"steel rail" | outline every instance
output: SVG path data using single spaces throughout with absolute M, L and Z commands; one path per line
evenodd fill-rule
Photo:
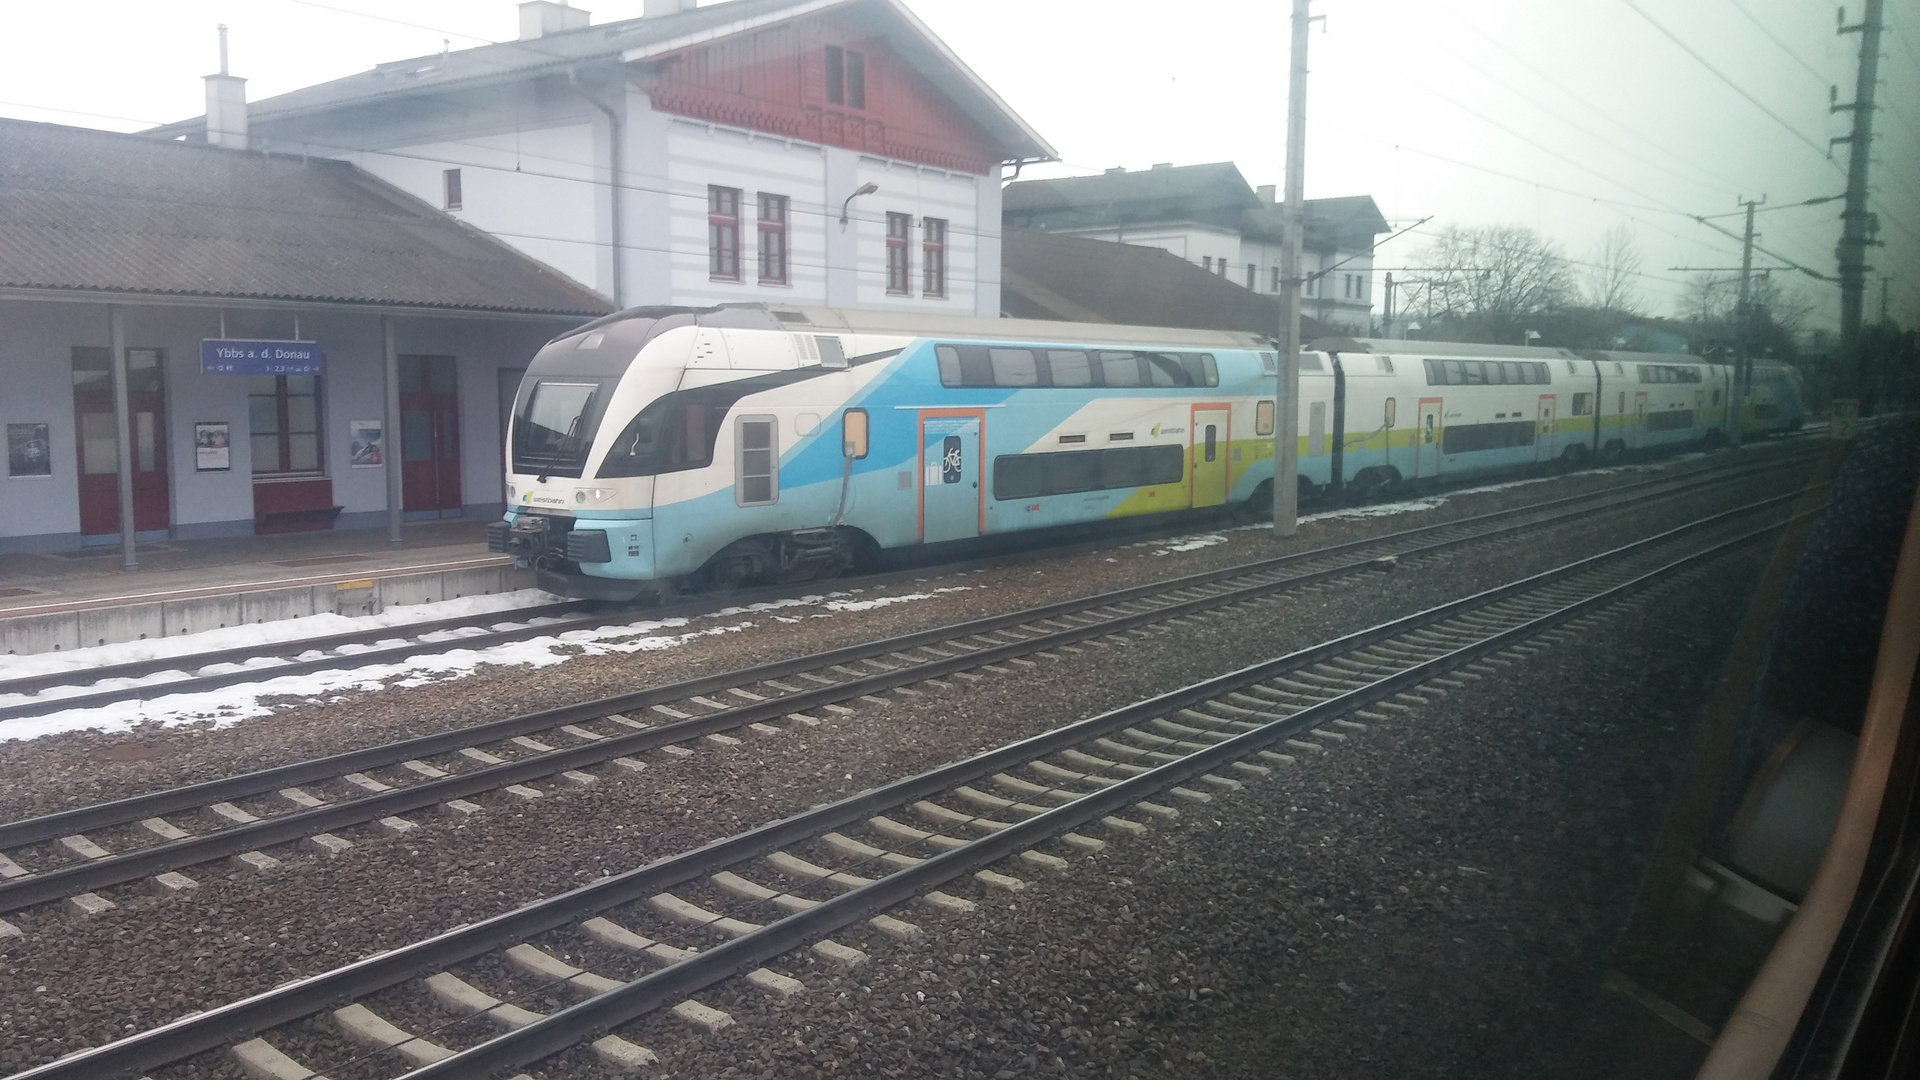
M 226 1004 L 18 1073 L 12 1080 L 82 1080 L 158 1067 L 303 1018 L 333 1004 L 354 1000 L 708 875 L 714 868 L 735 864 L 864 819 L 878 810 L 927 797 L 1155 716 L 1178 710 L 1275 674 L 1304 667 L 1570 577 L 1676 539 L 1726 519 L 1730 512 L 1692 522 L 1602 553 L 1461 598 L 1083 720 L 820 807 L 808 810 L 420 941 Z M 1785 527 L 1781 521 L 1689 557 L 1696 560 Z M 702 955 L 727 958 L 730 969 L 744 962 L 728 943 Z M 1676 564 L 1632 580 L 1639 581 L 1678 568 Z M 551 1015 L 581 1017 L 578 1006 Z M 817 910 L 845 900 L 845 896 L 824 902 Z M 755 933 L 756 948 L 770 940 Z M 1601 603 L 1605 593 L 1582 603 Z
M 981 869 L 1257 751 L 1312 726 L 1371 703 L 1549 629 L 1634 590 L 1783 528 L 1784 522 L 1744 534 L 1457 649 L 1121 781 L 822 902 L 531 1023 L 404 1074 L 399 1080 L 437 1080 L 501 1075 L 507 1070 L 530 1065 L 757 967 L 836 930 L 886 910 L 967 873 Z M 1270 664 L 1260 664 L 1225 677 L 1241 687 L 1260 681 L 1259 670 L 1270 670 Z
M 1257 583 L 1223 593 L 1213 593 L 1015 641 L 968 647 L 968 651 L 728 710 L 401 787 L 389 791 L 286 814 L 0 882 L 0 911 L 10 911 L 422 808 L 744 725 L 1007 659 L 1251 599 L 1261 595 L 1357 572 L 1371 563 L 1354 563 Z M 539 715 L 541 722 L 526 727 L 534 731 L 602 714 L 587 705 Z M 54 837 L 82 830 L 67 814 L 19 823 Z M 1521 522 L 1496 531 L 1449 538 L 1423 548 L 1419 552 L 1465 544 L 1533 526 Z M 1757 510 L 1799 495 L 1790 493 L 1700 520 L 1710 522 Z M 151 800 L 124 810 L 115 823 L 162 812 Z M 1036 621 L 1030 612 L 1020 613 L 1022 622 Z M 190 805 L 219 801 L 203 796 Z M 934 639 L 952 645 L 950 635 Z M 1194 577 L 1218 577 L 1218 571 Z M 337 767 L 325 775 L 342 775 Z
M 122 702 L 213 690 L 245 683 L 338 669 L 343 662 L 363 666 L 452 651 L 507 643 L 617 622 L 632 615 L 588 615 L 540 627 L 518 628 L 429 643 L 416 640 L 426 634 L 496 622 L 516 622 L 543 617 L 542 612 L 578 611 L 585 601 L 330 635 L 325 637 L 114 664 L 0 681 L 0 696 L 38 693 L 50 688 L 122 678 L 137 678 L 162 672 L 293 655 L 403 636 L 416 639 L 402 645 L 211 675 L 194 676 L 169 682 L 99 691 L 0 707 L 0 723 L 75 709 L 102 707 Z M 1603 498 L 1661 484 L 1702 484 L 1712 479 L 1724 482 L 1793 464 L 1798 448 L 1791 448 L 1773 461 L 1717 464 L 1676 476 L 1660 477 L 1493 513 L 1523 513 L 1569 502 Z M 647 619 L 690 618 L 710 614 L 722 607 L 790 596 L 792 587 L 768 587 L 729 597 L 723 602 L 691 602 L 644 611 Z M 887 571 L 857 579 L 869 588 L 918 576 L 935 569 L 958 573 L 972 568 L 1005 565 L 1005 555 L 940 565 Z M 1044 558 L 1104 547 L 1109 539 L 1032 550 L 1020 554 Z
M 964 652 L 655 727 L 347 800 L 0 881 L 0 911 L 10 911 L 438 804 L 630 754 L 968 669 L 1358 572 L 1376 564 L 1370 559 L 1267 580 L 1006 642 L 963 646 Z M 183 805 L 199 807 L 251 793 L 216 782 L 19 822 L 0 830 L 0 846 L 13 847 L 160 814 Z M 1080 610 L 1083 600 L 974 621 L 956 628 L 940 628 L 886 641 L 883 648 L 856 646 L 775 664 L 762 678 L 776 678 L 794 664 L 819 669 L 935 643 L 953 647 L 955 640 L 1057 617 L 1065 609 Z M 474 740 L 472 728 L 436 736 L 443 750 L 503 739 L 523 731 L 539 731 L 607 714 L 601 701 L 510 719 L 488 727 L 489 739 Z M 384 763 L 364 756 L 385 748 L 270 770 L 272 787 L 293 786 L 309 778 L 289 769 L 325 767 L 320 776 L 335 777 Z M 1491 531 L 1450 537 L 1401 554 L 1424 554 L 1538 526 L 1539 522 L 1520 522 Z M 677 700 L 742 682 L 723 674 L 661 688 L 662 700 Z M 1182 589 L 1195 581 L 1252 576 L 1229 569 L 1121 591 L 1122 598 Z M 1798 495 L 1791 493 L 1726 512 L 1724 516 L 1746 513 Z M 432 756 L 413 739 L 409 756 Z

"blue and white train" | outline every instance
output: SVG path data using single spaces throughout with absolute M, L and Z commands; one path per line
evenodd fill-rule
M 555 338 L 532 361 L 514 402 L 507 452 L 509 513 L 490 530 L 490 546 L 539 571 L 541 587 L 567 596 L 625 600 L 679 581 L 706 587 L 831 575 L 872 552 L 1264 500 L 1272 490 L 1276 353 L 1270 340 L 1239 333 L 729 304 L 715 308 L 634 308 Z M 1725 424 L 1726 372 L 1689 358 L 1339 340 L 1302 352 L 1297 481 L 1307 493 L 1345 480 L 1364 486 L 1480 473 L 1710 437 Z M 1786 392 L 1770 422 L 1797 425 L 1798 395 Z

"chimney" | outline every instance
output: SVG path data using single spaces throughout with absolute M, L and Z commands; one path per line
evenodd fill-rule
M 1169 170 L 1173 167 L 1171 163 L 1156 163 L 1151 166 L 1151 171 L 1160 171 Z
M 525 41 L 560 32 L 582 28 L 590 25 L 590 11 L 569 6 L 564 1 L 544 0 L 528 0 L 519 4 L 519 40 Z
M 231 76 L 228 72 L 227 27 L 223 23 L 219 27 L 220 55 L 220 74 L 205 76 L 206 103 L 205 118 L 207 143 L 224 148 L 243 150 L 248 147 L 248 118 L 245 91 L 245 79 Z
M 643 17 L 651 18 L 675 14 L 693 9 L 696 5 L 696 0 L 644 0 Z
M 1257 188 L 1257 195 L 1260 201 L 1269 206 L 1276 204 L 1277 185 L 1262 185 Z
M 1123 174 L 1127 171 L 1124 166 L 1119 167 L 1110 167 L 1104 170 L 1104 175 L 1116 175 Z

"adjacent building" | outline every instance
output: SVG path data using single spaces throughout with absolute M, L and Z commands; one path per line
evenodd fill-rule
M 8 448 L 0 483 L 0 551 L 54 550 L 122 539 L 123 505 L 140 539 L 165 540 L 387 523 L 397 514 L 434 517 L 501 511 L 503 420 L 529 356 L 556 334 L 611 309 L 599 294 L 346 162 L 193 145 L 56 125 L 0 119 L 0 423 Z
M 1284 217 L 1273 186 L 1250 187 L 1235 165 L 1224 162 L 1180 167 L 1160 163 L 1145 171 L 1115 168 L 1098 175 L 1011 183 L 1003 192 L 1003 223 L 1007 230 L 1024 229 L 1159 248 L 1252 292 L 1281 293 Z M 1372 279 L 1374 242 L 1389 227 L 1370 196 L 1307 200 L 1302 271 L 1307 276 L 1302 310 L 1322 324 L 1365 333 L 1371 324 L 1374 294 Z
M 536 0 L 520 5 L 520 40 L 381 64 L 367 72 L 247 104 L 231 85 L 204 117 L 154 130 L 151 135 L 347 160 L 570 277 L 618 306 L 761 301 L 993 316 L 998 315 L 1002 164 L 1054 158 L 1054 150 L 897 0 L 736 0 L 696 7 L 691 0 L 647 0 L 643 17 L 596 26 L 581 8 Z

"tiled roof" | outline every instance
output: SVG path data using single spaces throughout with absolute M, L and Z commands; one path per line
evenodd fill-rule
M 255 131 L 271 131 L 275 122 L 345 107 L 379 103 L 412 95 L 429 95 L 511 79 L 566 72 L 580 65 L 649 59 L 825 9 L 864 6 L 895 28 L 890 43 L 916 66 L 917 70 L 1003 146 L 1010 158 L 1051 159 L 1055 151 L 897 0 L 728 0 L 664 14 L 554 32 L 526 41 L 511 41 L 383 63 L 371 70 L 249 103 L 249 124 Z M 206 127 L 202 116 L 148 130 L 153 136 L 201 138 Z
M 1031 231 L 1007 231 L 1002 238 L 1002 308 L 1008 316 L 1248 332 L 1271 337 L 1278 332 L 1281 307 L 1277 296 L 1251 291 L 1161 249 Z M 1310 340 L 1335 331 L 1303 315 L 1302 340 Z
M 612 310 L 605 298 L 477 230 L 472 229 L 345 162 L 239 151 L 49 124 L 0 119 L 0 287 L 336 302 L 592 316 Z

